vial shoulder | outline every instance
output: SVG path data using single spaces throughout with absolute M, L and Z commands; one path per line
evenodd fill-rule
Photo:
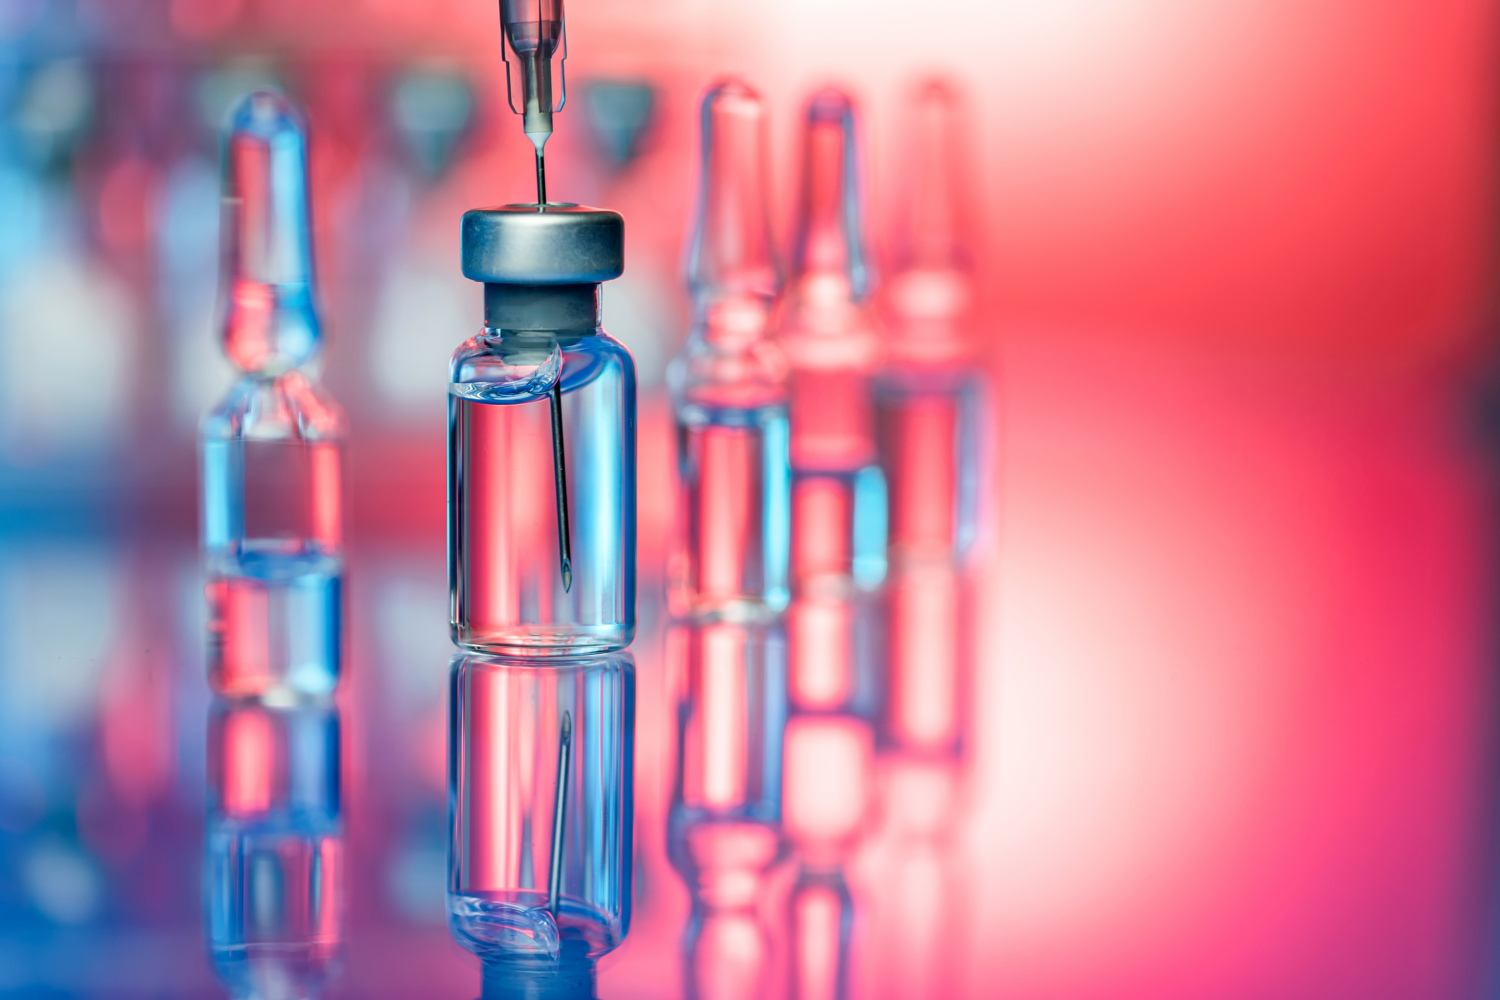
M 450 360 L 450 382 L 460 383 L 491 380 L 497 372 L 510 374 L 521 368 L 541 369 L 556 355 L 560 355 L 565 369 L 571 365 L 574 372 L 607 368 L 627 373 L 634 381 L 635 369 L 633 357 L 628 348 L 601 329 L 589 334 L 563 335 L 540 333 L 534 335 L 518 334 L 503 335 L 484 329 L 458 346 Z M 564 389 L 570 388 L 576 380 L 564 371 Z
M 585 353 L 598 358 L 604 365 L 617 370 L 628 378 L 629 382 L 634 386 L 636 379 L 636 369 L 633 356 L 627 347 L 601 328 L 594 336 L 579 338 L 577 350 L 581 355 Z

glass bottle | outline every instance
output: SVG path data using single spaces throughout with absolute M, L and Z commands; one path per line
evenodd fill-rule
M 259 90 L 246 97 L 233 112 L 225 143 L 222 258 L 223 348 L 242 376 L 201 424 L 201 537 L 208 581 L 210 686 L 221 695 L 328 694 L 337 684 L 340 666 L 343 555 L 341 486 L 342 412 L 305 368 L 316 357 L 322 336 L 315 301 L 307 196 L 305 132 L 297 111 L 283 95 Z
M 888 548 L 890 571 L 885 585 L 886 691 L 881 740 L 889 747 L 936 756 L 954 756 L 961 750 L 963 702 L 968 681 L 966 561 L 976 542 L 983 477 L 981 440 L 986 414 L 984 378 L 975 370 L 971 330 L 974 291 L 963 221 L 966 212 L 956 146 L 962 133 L 954 91 L 940 81 L 928 81 L 917 90 L 912 110 L 913 159 L 906 188 L 912 193 L 899 217 L 898 268 L 886 290 L 890 337 L 886 361 L 874 383 L 878 452 L 889 493 Z
M 792 570 L 794 591 L 845 589 L 852 583 L 868 590 L 879 584 L 884 572 L 884 488 L 876 456 L 869 383 L 881 359 L 881 339 L 867 301 L 873 277 L 864 247 L 854 104 L 844 92 L 829 87 L 813 96 L 807 107 L 803 133 L 802 190 L 793 249 L 792 276 L 777 322 L 777 336 L 791 367 Z
M 460 943 L 483 959 L 486 998 L 522 983 L 542 984 L 560 995 L 591 987 L 594 962 L 621 943 L 631 918 L 635 670 L 630 654 L 618 652 L 585 658 L 503 658 L 471 653 L 456 656 L 452 664 L 450 707 L 450 833 L 448 903 L 450 929 Z
M 208 749 L 209 809 L 206 838 L 206 890 L 208 941 L 215 970 L 233 998 L 289 998 L 316 996 L 337 973 L 342 953 L 344 852 L 340 797 L 340 743 L 338 710 L 328 704 L 283 709 L 252 701 L 234 702 L 217 700 L 210 712 Z
M 687 278 L 695 305 L 694 325 L 682 350 L 668 368 L 679 446 L 679 529 L 670 560 L 669 599 L 674 614 L 716 614 L 742 618 L 784 608 L 789 598 L 790 478 L 785 360 L 768 333 L 771 307 L 780 283 L 770 230 L 766 184 L 765 107 L 759 95 L 740 80 L 729 79 L 712 86 L 702 100 L 700 181 L 696 219 L 688 251 Z
M 668 851 L 692 895 L 692 915 L 684 936 L 686 995 L 693 1000 L 726 1000 L 764 996 L 770 965 L 770 939 L 759 919 L 767 872 L 782 856 L 781 816 L 782 748 L 787 708 L 785 638 L 779 624 L 714 621 L 673 626 L 666 639 L 667 664 L 676 690 L 676 768 L 668 831 Z
M 462 247 L 464 276 L 484 282 L 485 326 L 453 354 L 449 391 L 449 554 L 451 638 L 462 648 L 511 655 L 583 655 L 625 648 L 635 635 L 636 379 L 629 350 L 603 332 L 599 316 L 600 282 L 619 276 L 623 266 L 623 221 L 617 213 L 573 205 L 533 204 L 469 211 L 463 218 Z

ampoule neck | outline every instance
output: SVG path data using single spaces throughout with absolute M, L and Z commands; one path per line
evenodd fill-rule
M 705 298 L 698 307 L 694 331 L 706 344 L 716 349 L 730 351 L 745 350 L 768 338 L 772 311 L 772 301 L 764 296 L 753 294 L 727 294 Z
M 850 97 L 837 89 L 827 88 L 814 96 L 807 107 L 802 138 L 802 185 L 792 263 L 793 294 L 815 297 L 843 297 L 857 302 L 866 298 L 872 276 L 864 245 L 855 108 Z
M 766 123 L 765 106 L 760 96 L 744 82 L 733 78 L 719 81 L 706 92 L 701 108 L 701 162 L 696 215 L 688 247 L 687 279 L 701 314 L 706 314 L 721 303 L 747 299 L 773 300 L 781 286 L 781 275 L 774 251 L 767 194 Z

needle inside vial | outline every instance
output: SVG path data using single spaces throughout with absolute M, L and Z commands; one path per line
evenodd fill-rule
M 545 212 L 547 203 L 545 170 L 544 149 L 543 144 L 537 143 L 535 153 L 537 200 L 538 212 Z
M 562 856 L 567 795 L 570 766 L 572 731 L 571 713 L 565 710 L 562 715 L 560 729 L 558 759 L 558 771 L 555 798 L 552 847 L 549 878 L 548 910 L 553 914 L 555 920 L 561 916 L 559 911 L 563 870 Z
M 550 403 L 558 532 L 559 556 L 562 581 L 565 592 L 570 592 L 572 579 L 570 529 L 566 477 L 566 464 L 562 417 L 561 376 L 559 371 L 558 381 L 553 384 Z

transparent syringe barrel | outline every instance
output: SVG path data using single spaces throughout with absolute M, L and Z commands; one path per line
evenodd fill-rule
M 521 55 L 539 54 L 545 58 L 555 54 L 562 34 L 563 0 L 501 0 L 502 23 L 512 50 Z

